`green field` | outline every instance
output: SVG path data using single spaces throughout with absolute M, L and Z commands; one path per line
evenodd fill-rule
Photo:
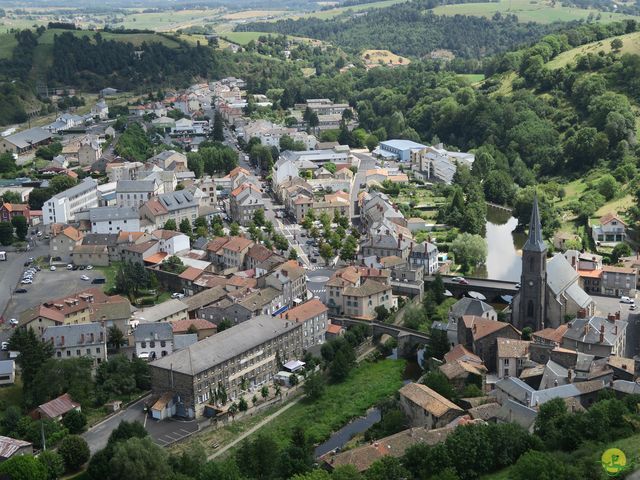
M 301 15 L 295 15 L 290 18 L 311 18 L 309 17 L 324 19 L 332 18 L 348 11 L 357 12 L 373 9 L 388 7 L 398 3 L 403 3 L 408 0 L 384 0 L 381 1 L 356 5 L 348 7 L 343 7 L 320 11 L 317 11 Z
M 257 41 L 260 36 L 266 36 L 268 33 L 260 32 L 226 32 L 220 35 L 222 38 L 230 42 L 240 45 L 247 45 L 251 41 Z
M 0 35 L 0 59 L 10 58 L 14 48 L 17 44 L 17 40 L 15 39 L 14 34 L 4 33 Z
M 574 61 L 578 56 L 590 53 L 596 54 L 600 52 L 608 53 L 611 52 L 611 42 L 614 38 L 618 38 L 623 41 L 623 46 L 619 53 L 627 53 L 636 54 L 640 53 L 640 31 L 615 37 L 608 38 L 600 41 L 589 43 L 564 52 L 554 58 L 547 63 L 547 67 L 555 69 L 561 68 Z
M 474 84 L 481 82 L 485 79 L 485 75 L 483 74 L 457 74 L 458 77 L 468 81 L 469 83 Z
M 291 408 L 257 432 L 272 436 L 277 442 L 287 442 L 295 426 L 303 427 L 309 440 L 314 443 L 320 442 L 328 438 L 332 432 L 339 429 L 352 419 L 362 415 L 379 401 L 393 394 L 402 386 L 402 374 L 405 364 L 404 360 L 384 360 L 374 363 L 364 362 L 354 369 L 350 374 L 347 380 L 339 384 L 329 385 L 321 398 L 314 402 L 302 401 Z
M 173 31 L 186 27 L 202 25 L 213 22 L 219 18 L 220 10 L 216 9 L 200 10 L 168 11 L 154 13 L 135 13 L 125 16 L 123 22 L 117 25 L 130 29 L 146 29 L 158 31 Z
M 601 17 L 597 21 L 606 22 L 616 21 L 628 18 L 639 18 L 632 16 L 571 7 L 563 7 L 559 1 L 553 5 L 551 1 L 539 0 L 499 0 L 498 2 L 454 4 L 436 7 L 433 12 L 439 15 L 469 15 L 491 17 L 497 12 L 504 14 L 515 14 L 521 22 L 551 23 L 557 21 L 587 20 L 590 14 Z

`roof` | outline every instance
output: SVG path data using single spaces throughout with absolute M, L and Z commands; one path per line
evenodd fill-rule
M 182 272 L 179 276 L 179 278 L 184 279 L 182 280 L 192 281 L 196 280 L 202 273 L 204 270 L 197 268 L 189 266 L 187 269 Z
M 230 237 L 217 237 L 212 240 L 213 241 L 208 242 L 206 246 L 206 250 L 214 252 L 218 251 L 229 241 Z
M 542 237 L 542 229 L 538 206 L 537 192 L 534 197 L 529 226 L 529 233 L 528 238 L 523 248 L 523 251 L 544 252 L 548 249 Z
M 268 315 L 260 315 L 198 342 L 184 349 L 150 363 L 152 367 L 167 370 L 172 368 L 175 372 L 190 375 L 199 373 L 234 357 L 297 328 L 301 328 L 300 324 L 293 322 L 288 323 Z
M 568 324 L 561 324 L 557 329 L 551 328 L 546 328 L 536 332 L 532 332 L 532 337 L 539 337 L 546 340 L 560 344 L 563 336 L 566 332 L 568 328 Z
M 249 247 L 253 244 L 253 241 L 245 238 L 236 236 L 237 237 L 229 237 L 228 241 L 223 244 L 222 249 L 230 250 L 234 252 L 240 252 L 245 249 Z
M 467 362 L 472 363 L 483 364 L 482 359 L 469 350 L 461 344 L 457 344 L 448 352 L 444 355 L 444 359 L 447 363 L 456 361 L 457 360 L 463 360 Z
M 621 320 L 609 321 L 607 318 L 596 316 L 589 318 L 577 318 L 568 323 L 569 327 L 562 338 L 589 344 L 602 344 L 610 346 L 614 345 L 619 337 L 625 334 L 628 322 Z M 599 340 L 602 332 L 602 342 Z
M 5 374 L 3 375 L 12 374 L 15 372 L 15 361 L 13 360 L 0 360 L 0 374 Z
M 380 142 L 380 145 L 402 150 L 422 149 L 427 146 L 408 140 L 394 139 Z
M 607 361 L 608 365 L 612 367 L 616 368 L 620 370 L 626 370 L 633 374 L 635 369 L 635 360 L 631 358 L 627 358 L 619 356 L 610 356 Z
M 473 339 L 476 340 L 480 339 L 488 335 L 503 329 L 510 328 L 519 333 L 517 329 L 510 324 L 503 322 L 497 321 L 475 316 L 470 316 L 466 315 L 461 318 L 467 328 L 472 329 L 473 335 Z
M 172 299 L 154 306 L 138 310 L 134 315 L 134 319 L 138 320 L 142 323 L 152 322 L 156 322 L 182 311 L 187 311 L 187 305 L 181 301 L 176 299 Z
M 93 208 L 89 210 L 89 218 L 91 222 L 119 220 L 139 219 L 139 215 L 137 209 L 132 207 L 114 207 L 109 206 L 105 207 Z
M 446 363 L 438 367 L 441 372 L 450 380 L 462 377 L 466 378 L 470 374 L 480 376 L 488 370 L 482 365 L 475 364 L 461 360 L 457 360 L 455 361 Z
M 632 275 L 637 273 L 637 270 L 634 268 L 620 267 L 614 266 L 606 265 L 602 268 L 603 272 L 619 273 L 626 274 L 630 274 Z
M 94 322 L 82 324 L 73 324 L 47 327 L 42 334 L 42 341 L 52 341 L 55 347 L 62 338 L 64 342 L 61 346 L 68 347 L 98 344 L 104 344 L 106 341 L 106 337 L 104 334 L 104 328 L 100 323 Z
M 504 422 L 517 424 L 528 430 L 532 427 L 537 416 L 537 411 L 521 404 L 510 399 L 506 399 L 500 408 L 497 413 L 497 418 Z
M 452 402 L 428 387 L 424 385 L 416 383 L 409 383 L 399 390 L 400 395 L 406 398 L 415 404 L 419 406 L 436 417 L 441 417 L 450 410 L 462 412 L 463 410 Z
M 367 279 L 363 284 L 357 287 L 353 286 L 348 286 L 344 288 L 343 293 L 344 296 L 364 297 L 380 293 L 391 290 L 392 286 L 375 281 L 376 280 Z
M 450 312 L 455 318 L 458 318 L 467 315 L 472 315 L 482 317 L 486 312 L 495 311 L 492 306 L 480 300 L 468 297 L 464 297 L 459 300 L 451 307 Z
M 118 180 L 116 188 L 116 192 L 121 193 L 154 192 L 156 188 L 156 180 Z
M 333 324 L 330 323 L 327 327 L 327 333 L 333 334 L 336 335 L 340 334 L 341 331 L 343 331 L 343 327 L 339 325 Z
M 600 218 L 600 224 L 603 225 L 610 222 L 615 219 L 621 223 L 626 226 L 627 224 L 626 222 L 622 220 L 620 216 L 616 213 L 611 212 L 606 214 Z
M 505 338 L 498 338 L 497 341 L 498 357 L 505 358 L 522 358 L 528 356 L 530 341 L 509 339 Z
M 37 407 L 39 411 L 49 418 L 56 418 L 67 413 L 72 410 L 79 408 L 81 405 L 73 401 L 68 393 L 66 393 L 56 398 Z
M 318 299 L 314 298 L 280 315 L 280 318 L 287 320 L 292 320 L 298 322 L 302 322 L 327 312 L 328 308 Z
M 275 253 L 271 250 L 270 250 L 261 244 L 254 244 L 247 253 L 247 256 L 259 262 L 265 261 Z
M 556 254 L 547 264 L 547 282 L 554 295 L 557 295 L 567 289 L 572 283 L 577 282 L 579 276 L 575 269 L 573 269 L 565 257 L 561 254 Z
M 83 245 L 77 245 L 73 247 L 73 254 L 104 254 L 108 252 L 108 249 L 106 245 L 87 245 L 81 244 Z
M 147 263 L 155 265 L 156 264 L 163 262 L 166 257 L 168 256 L 168 252 L 157 252 L 153 254 L 146 257 L 144 257 L 144 261 Z
M 171 323 L 163 322 L 150 322 L 148 323 L 139 323 L 134 332 L 134 337 L 136 342 L 153 340 L 162 341 L 173 340 L 173 329 Z
M 181 320 L 170 322 L 173 330 L 174 334 L 186 333 L 192 326 L 198 331 L 202 330 L 215 329 L 216 325 L 204 319 L 189 319 L 185 320 Z
M 170 230 L 160 229 L 156 229 L 158 230 L 154 230 L 151 234 L 154 238 L 158 239 L 167 240 L 175 237 L 182 236 L 186 236 L 184 233 L 176 231 Z
M 9 458 L 22 448 L 28 447 L 33 445 L 29 442 L 4 436 L 0 436 L 0 457 L 5 459 Z
M 157 200 L 168 212 L 180 210 L 186 208 L 197 207 L 197 202 L 191 192 L 187 190 L 180 190 L 169 193 L 162 194 L 157 197 Z
M 80 231 L 70 225 L 62 230 L 61 234 L 66 236 L 69 238 L 74 241 L 78 241 L 82 239 L 82 235 Z
M 193 311 L 210 304 L 220 299 L 226 295 L 226 291 L 223 285 L 219 285 L 202 291 L 192 296 L 187 297 L 182 300 L 187 306 L 189 312 Z
M 620 380 L 614 380 L 613 382 L 612 389 L 619 392 L 627 394 L 640 395 L 640 384 L 636 382 Z
M 39 127 L 28 129 L 3 138 L 18 148 L 27 148 L 34 143 L 38 143 L 51 138 L 52 137 L 51 133 Z
M 112 246 L 116 246 L 117 244 L 118 234 L 102 234 L 92 233 L 85 235 L 82 241 L 82 245 L 89 245 Z
M 150 240 L 142 243 L 126 245 L 122 250 L 138 253 L 143 253 L 147 251 L 153 247 L 158 243 L 157 240 Z
M 501 407 L 498 403 L 494 402 L 491 402 L 474 407 L 470 408 L 468 411 L 469 415 L 474 419 L 489 420 L 496 418 Z

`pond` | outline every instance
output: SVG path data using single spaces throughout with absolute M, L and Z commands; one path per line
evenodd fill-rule
M 486 264 L 481 268 L 476 269 L 473 276 L 508 281 L 519 281 L 521 274 L 521 250 L 526 240 L 526 233 L 514 231 L 518 224 L 517 219 L 513 217 L 507 212 L 488 206 L 485 238 L 488 246 L 488 254 Z

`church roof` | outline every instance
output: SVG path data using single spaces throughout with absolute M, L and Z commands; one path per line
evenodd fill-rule
M 547 250 L 547 248 L 542 236 L 542 230 L 539 213 L 537 194 L 534 197 L 529 228 L 529 236 L 523 248 L 524 251 L 543 252 Z
M 578 273 L 574 270 L 566 259 L 562 254 L 556 254 L 547 264 L 547 281 L 550 288 L 554 295 L 558 295 L 568 289 L 572 284 L 576 283 L 579 277 Z

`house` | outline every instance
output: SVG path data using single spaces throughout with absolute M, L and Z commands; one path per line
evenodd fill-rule
M 16 204 L 1 202 L 0 205 L 0 221 L 6 222 L 10 222 L 14 218 L 20 216 L 24 217 L 26 220 L 28 225 L 34 225 L 34 219 L 28 204 Z
M 8 360 L 0 360 L 0 386 L 13 385 L 15 382 L 15 361 L 12 359 Z
M 151 233 L 152 237 L 158 241 L 158 250 L 169 255 L 174 255 L 179 252 L 189 250 L 190 246 L 190 241 L 188 236 L 181 232 L 169 230 L 159 229 Z
M 157 179 L 152 180 L 118 180 L 116 188 L 116 202 L 118 206 L 138 208 L 153 197 L 165 192 L 161 184 Z
M 344 315 L 372 320 L 377 315 L 375 309 L 380 306 L 384 306 L 388 310 L 392 309 L 396 303 L 392 293 L 388 271 L 364 267 L 346 267 L 335 272 L 326 284 L 328 297 L 327 305 L 333 315 Z
M 174 349 L 174 337 L 172 324 L 168 322 L 161 321 L 157 322 L 139 323 L 134 331 L 135 351 L 135 355 L 139 358 L 150 361 L 170 355 Z
M 4 436 L 0 436 L 0 463 L 14 456 L 29 455 L 33 455 L 33 448 L 32 443 L 25 441 Z
M 415 150 L 421 150 L 427 148 L 426 146 L 409 140 L 388 140 L 380 142 L 379 146 L 374 149 L 372 153 L 385 158 L 394 158 L 402 162 L 409 162 L 411 159 L 411 152 Z
M 0 137 L 0 153 L 8 153 L 22 154 L 38 147 L 49 143 L 52 138 L 51 132 L 39 127 L 35 127 L 4 137 Z
M 79 403 L 74 402 L 69 394 L 66 393 L 58 397 L 37 407 L 34 413 L 35 418 L 56 420 L 61 421 L 66 414 L 73 410 L 80 411 L 81 407 Z
M 282 293 L 274 288 L 268 287 L 257 290 L 253 290 L 245 288 L 230 292 L 228 292 L 218 300 L 210 304 L 199 309 L 198 313 L 200 316 L 217 325 L 225 319 L 235 325 L 261 315 L 277 315 L 285 306 Z
M 472 153 L 448 151 L 444 148 L 442 144 L 438 144 L 417 150 L 412 150 L 411 155 L 412 169 L 416 178 L 424 181 L 431 180 L 435 180 L 443 182 L 447 184 L 451 184 L 458 167 L 465 166 L 471 169 L 476 156 Z
M 90 245 L 82 243 L 84 244 L 74 246 L 71 255 L 71 262 L 75 265 L 82 266 L 86 266 L 90 265 L 95 266 L 110 266 L 111 256 L 108 247 L 105 245 Z
M 140 223 L 139 214 L 136 207 L 107 207 L 94 208 L 89 211 L 89 220 L 91 224 L 91 232 L 101 234 L 118 233 L 122 231 L 140 231 Z
M 460 360 L 469 363 L 477 365 L 482 365 L 483 363 L 481 358 L 460 344 L 458 344 L 455 346 L 444 355 L 444 359 L 446 363 L 451 363 Z
M 246 226 L 253 221 L 253 217 L 255 212 L 260 209 L 264 210 L 265 206 L 260 189 L 249 183 L 245 183 L 235 189 L 231 192 L 229 200 L 230 210 L 230 217 L 241 225 Z
M 529 341 L 511 339 L 509 338 L 497 338 L 497 359 L 496 363 L 498 367 L 498 377 L 503 378 L 506 376 L 512 376 L 519 377 L 529 356 Z
M 276 268 L 270 274 L 260 278 L 258 285 L 262 287 L 265 286 L 270 286 L 282 293 L 284 304 L 288 306 L 296 305 L 301 303 L 307 298 L 306 275 L 306 271 L 296 261 L 290 260 L 280 265 Z
M 245 262 L 245 256 L 254 243 L 250 240 L 243 237 L 218 237 L 207 244 L 208 259 L 225 269 L 235 268 L 240 269 Z
M 411 265 L 415 267 L 422 266 L 426 275 L 433 275 L 437 272 L 439 267 L 438 256 L 438 250 L 437 246 L 431 243 L 424 241 L 424 242 L 413 245 L 409 253 L 409 261 Z
M 555 232 L 553 239 L 553 244 L 555 249 L 559 251 L 566 251 L 569 246 L 575 248 L 575 245 L 581 245 L 582 243 L 581 237 L 579 235 L 566 232 Z
M 72 261 L 73 252 L 75 247 L 81 245 L 84 236 L 75 227 L 68 226 L 50 239 L 49 250 L 49 254 L 52 260 L 59 259 L 60 262 L 69 263 Z
M 95 367 L 107 359 L 107 349 L 106 345 L 107 337 L 105 327 L 96 321 L 91 323 L 64 325 L 47 327 L 42 334 L 42 342 L 48 342 L 52 345 L 55 358 L 63 359 L 74 358 L 89 357 L 93 359 Z
M 597 316 L 585 317 L 584 312 L 580 312 L 578 317 L 568 323 L 568 328 L 562 338 L 562 347 L 584 353 L 593 355 L 604 358 L 613 355 L 625 357 L 627 347 L 626 342 L 627 330 L 628 322 L 620 320 L 619 314 L 609 314 L 606 318 Z
M 497 313 L 493 307 L 483 301 L 469 297 L 464 297 L 452 305 L 448 313 L 447 337 L 452 347 L 458 343 L 458 323 L 463 316 L 470 315 L 485 318 L 492 320 L 497 320 Z
M 626 241 L 627 237 L 626 231 L 628 224 L 616 213 L 609 213 L 600 218 L 598 222 L 594 222 L 592 226 L 592 236 L 596 245 L 609 246 L 614 246 L 619 243 Z
M 199 214 L 199 205 L 193 194 L 186 190 L 182 190 L 169 193 L 162 194 L 146 202 L 140 209 L 141 218 L 147 219 L 151 225 L 161 229 L 168 220 L 174 220 L 178 226 L 183 220 L 187 219 L 192 226 Z
M 498 338 L 506 338 L 516 340 L 521 339 L 521 333 L 514 327 L 510 324 L 471 315 L 465 315 L 458 322 L 458 342 L 472 351 L 481 358 L 491 373 L 497 371 L 497 342 Z
M 445 426 L 457 417 L 463 414 L 463 409 L 459 407 L 452 402 L 428 387 L 424 385 L 416 383 L 409 383 L 399 390 L 400 404 L 412 427 L 424 427 L 428 429 L 437 429 Z
M 280 318 L 286 321 L 293 321 L 302 323 L 303 347 L 305 350 L 313 346 L 324 343 L 328 325 L 329 323 L 327 314 L 329 309 L 318 299 L 314 298 L 285 312 L 280 314 Z
M 526 407 L 532 408 L 536 408 L 549 401 L 556 398 L 568 399 L 573 398 L 579 401 L 582 406 L 586 408 L 590 406 L 597 400 L 599 392 L 605 388 L 605 383 L 601 380 L 595 380 L 572 383 L 553 387 L 542 390 L 536 390 L 517 377 L 506 377 L 495 383 L 496 396 L 497 402 L 503 405 L 510 400 Z
M 78 150 L 78 162 L 80 166 L 91 166 L 101 158 L 102 154 L 102 148 L 98 141 L 90 138 L 82 139 L 80 146 Z
M 84 180 L 73 187 L 55 195 L 45 202 L 43 206 L 43 224 L 48 225 L 55 223 L 60 223 L 64 224 L 72 222 L 78 212 L 85 211 L 99 206 L 98 197 L 98 184 L 93 178 L 85 178 Z
M 91 109 L 91 116 L 97 117 L 101 120 L 107 120 L 109 112 L 108 106 L 104 99 L 100 99 Z
M 182 335 L 193 332 L 197 333 L 198 340 L 202 340 L 216 333 L 217 329 L 215 324 L 204 319 L 198 318 L 193 319 L 171 321 L 174 336 L 177 335 Z
M 243 393 L 243 387 L 253 389 L 271 381 L 282 363 L 299 358 L 302 352 L 302 324 L 295 322 L 284 322 L 280 319 L 264 315 L 245 321 L 241 326 L 230 328 L 165 357 L 160 358 L 150 364 L 152 391 L 153 395 L 163 395 L 169 392 L 176 394 L 181 399 L 176 406 L 176 414 L 188 418 L 198 418 L 205 414 L 207 406 L 215 407 L 216 400 L 212 394 L 213 388 L 225 387 L 229 400 L 234 401 Z
M 174 150 L 166 150 L 146 160 L 148 162 L 154 164 L 166 171 L 187 171 L 187 157 L 183 153 L 177 152 Z
M 602 267 L 601 286 L 600 294 L 617 297 L 626 296 L 635 298 L 638 279 L 638 272 L 637 268 L 621 267 L 606 265 Z
M 484 384 L 484 378 L 487 372 L 486 366 L 458 359 L 439 366 L 440 372 L 446 376 L 449 382 L 457 391 L 462 393 L 467 386 L 472 384 L 477 386 L 482 389 Z

